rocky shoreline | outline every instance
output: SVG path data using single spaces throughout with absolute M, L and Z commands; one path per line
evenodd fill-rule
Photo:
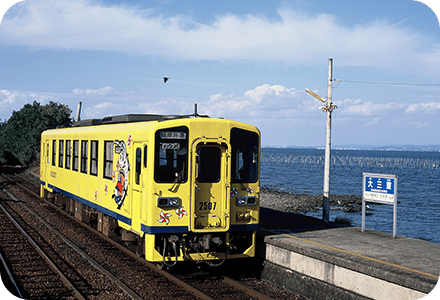
M 310 211 L 315 211 L 322 207 L 323 195 L 294 194 L 265 187 L 261 187 L 260 192 L 260 206 L 286 212 L 303 213 Z M 359 212 L 362 208 L 362 197 L 353 195 L 330 195 L 330 206 L 337 207 L 336 209 L 346 212 Z

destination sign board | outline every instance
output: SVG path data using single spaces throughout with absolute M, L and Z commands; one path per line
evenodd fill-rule
M 377 202 L 385 202 L 391 204 L 396 200 L 397 192 L 397 175 L 378 174 L 368 173 L 363 173 L 363 197 L 366 201 Z
M 175 131 L 161 131 L 160 134 L 160 138 L 163 139 L 186 139 L 186 134 L 185 132 Z

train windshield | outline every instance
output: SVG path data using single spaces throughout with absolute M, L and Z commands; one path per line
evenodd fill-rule
M 181 127 L 170 128 L 159 130 L 157 131 L 155 137 L 155 181 L 159 183 L 182 183 L 187 181 L 188 155 L 188 128 L 183 126 Z
M 259 137 L 257 133 L 237 128 L 233 128 L 231 131 L 232 161 L 232 183 L 254 183 L 258 181 L 258 159 Z

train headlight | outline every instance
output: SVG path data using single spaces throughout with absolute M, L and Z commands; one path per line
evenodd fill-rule
M 254 196 L 240 196 L 236 198 L 237 203 L 236 201 L 237 206 L 252 205 L 256 205 L 257 201 L 256 197 Z
M 157 202 L 157 206 L 162 208 L 173 207 L 179 207 L 180 205 L 180 198 L 176 197 L 158 197 Z

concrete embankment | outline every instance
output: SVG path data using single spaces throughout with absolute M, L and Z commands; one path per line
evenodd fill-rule
M 399 236 L 395 238 L 390 234 L 369 230 L 362 232 L 358 227 L 327 224 L 315 218 L 270 209 L 262 207 L 261 212 L 258 255 L 265 259 L 264 268 L 262 275 L 263 279 L 282 285 L 292 291 L 312 299 L 384 299 L 389 300 L 418 299 L 430 293 L 437 283 L 440 271 L 440 244 Z

